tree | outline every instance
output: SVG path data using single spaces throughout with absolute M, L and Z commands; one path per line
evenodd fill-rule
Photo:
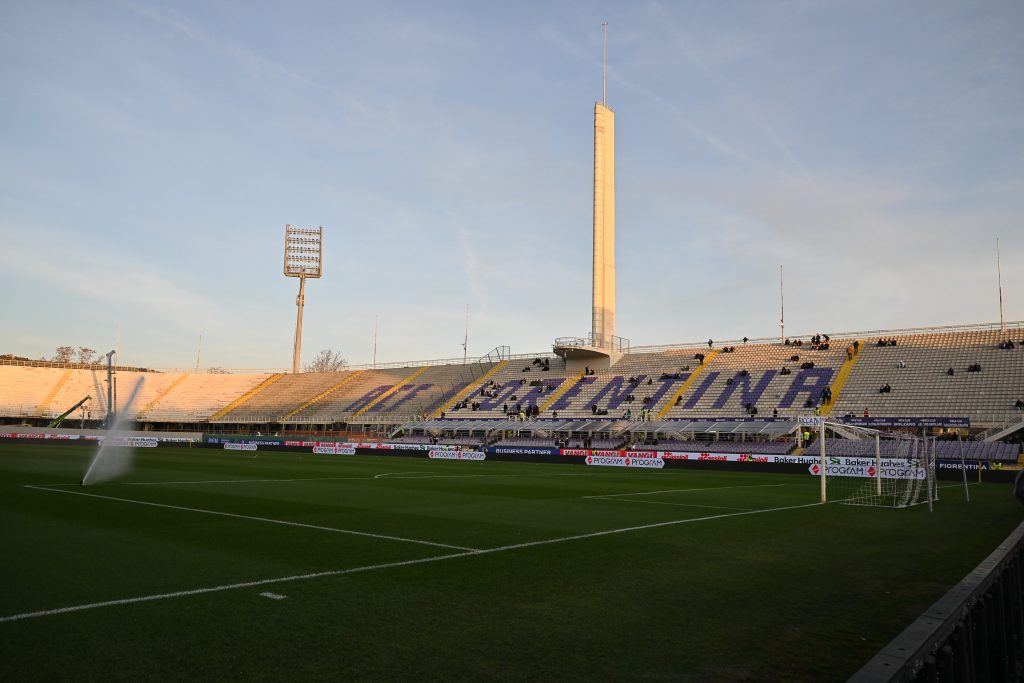
M 312 361 L 304 366 L 304 372 L 333 372 L 341 370 L 348 365 L 348 361 L 338 352 L 328 349 L 323 349 L 316 355 Z
M 84 364 L 91 364 L 98 361 L 96 357 L 97 353 L 94 349 L 82 346 L 79 346 L 77 353 L 77 362 Z
M 69 346 L 58 346 L 55 351 L 55 354 L 52 360 L 53 362 L 62 363 L 71 363 L 74 351 L 73 347 Z

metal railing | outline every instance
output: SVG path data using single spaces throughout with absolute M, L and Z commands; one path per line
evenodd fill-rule
M 962 581 L 931 607 L 848 680 L 855 683 L 948 681 L 955 682 L 1020 681 L 1024 675 L 1024 523 L 1021 523 L 999 547 Z
M 38 367 L 64 369 L 99 370 L 106 371 L 108 367 L 104 364 L 96 363 L 72 363 L 38 360 L 29 360 L 5 358 L 0 358 L 0 365 L 24 367 Z M 112 371 L 141 372 L 157 373 L 162 371 L 154 369 L 130 366 L 114 365 Z
M 619 336 L 613 336 L 608 340 L 594 338 L 594 334 L 590 334 L 585 337 L 560 337 L 555 339 L 552 347 L 588 347 L 600 349 L 609 349 L 618 352 L 625 353 L 629 353 L 630 349 L 630 340 Z
M 1000 323 L 981 323 L 975 324 L 890 329 L 886 330 L 867 330 L 843 332 L 826 332 L 832 341 L 857 339 L 869 339 L 875 337 L 912 336 L 926 334 L 964 332 L 1000 331 Z M 654 345 L 632 346 L 632 353 L 651 353 L 660 351 L 680 349 L 692 349 L 700 347 L 707 347 L 707 340 L 663 345 Z M 765 344 L 782 344 L 779 335 L 770 337 L 748 338 L 746 342 L 741 339 L 729 339 L 713 340 L 715 348 L 725 345 L 740 345 L 744 343 Z M 1024 330 L 1024 321 L 1004 322 L 1004 331 L 1017 331 Z M 807 340 L 815 333 L 786 335 L 789 340 Z

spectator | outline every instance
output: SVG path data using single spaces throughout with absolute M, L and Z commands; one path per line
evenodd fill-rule
M 848 359 L 852 361 L 854 353 L 854 349 L 852 345 L 848 345 L 846 349 L 846 352 Z
M 902 369 L 907 367 L 907 365 L 905 361 L 901 359 L 902 360 L 898 360 L 897 367 Z
M 1014 407 L 1019 411 L 1024 410 L 1024 400 L 1019 399 L 1015 402 Z
M 863 416 L 864 418 L 868 418 L 870 417 L 870 413 L 868 408 L 866 407 L 865 407 L 863 412 Z
M 949 376 L 953 376 L 955 375 L 955 371 L 953 367 L 950 367 L 945 373 Z
M 707 343 L 709 350 L 713 345 L 713 341 L 710 337 Z

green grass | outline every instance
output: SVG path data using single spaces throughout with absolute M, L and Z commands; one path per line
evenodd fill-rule
M 0 445 L 0 618 L 46 610 L 323 572 L 327 575 L 0 622 L 0 676 L 5 680 L 255 679 L 259 680 L 380 679 L 619 679 L 795 681 L 843 680 L 981 561 L 1024 517 L 1008 485 L 974 485 L 969 505 L 958 488 L 945 488 L 934 512 L 805 505 L 816 502 L 819 482 L 810 476 L 682 469 L 642 471 L 500 462 L 461 462 L 378 456 L 329 456 L 261 452 L 257 458 L 219 450 L 139 449 L 133 471 L 115 482 L 78 487 L 92 450 L 83 447 Z M 496 552 L 482 553 L 249 519 L 245 516 L 383 535 Z M 240 515 L 234 517 L 85 496 L 79 493 Z M 627 528 L 632 530 L 518 547 L 513 546 Z M 595 498 L 591 496 L 668 490 L 655 495 Z M 259 596 L 265 590 L 287 596 L 283 601 Z

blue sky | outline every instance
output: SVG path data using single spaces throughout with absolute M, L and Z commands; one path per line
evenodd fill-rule
M 616 112 L 618 332 L 639 345 L 778 333 L 778 267 L 786 266 L 786 328 L 791 334 L 998 321 L 994 240 L 1000 236 L 1006 319 L 1024 320 L 1024 4 L 1018 2 L 821 2 L 371 2 L 5 2 L 0 5 L 0 242 L 3 252 L 0 351 L 40 358 L 62 344 L 121 349 L 122 361 L 153 367 L 191 367 L 202 332 L 204 367 L 273 368 L 290 366 L 297 283 L 280 273 L 284 225 L 325 226 L 325 277 L 308 283 L 303 358 L 324 347 L 338 350 L 354 363 L 370 362 L 375 315 L 379 317 L 378 362 L 462 356 L 464 307 L 470 308 L 469 354 L 476 357 L 501 344 L 520 354 L 545 350 L 556 336 L 586 334 L 590 318 L 593 102 L 601 95 L 601 21 L 609 21 L 608 103 Z

